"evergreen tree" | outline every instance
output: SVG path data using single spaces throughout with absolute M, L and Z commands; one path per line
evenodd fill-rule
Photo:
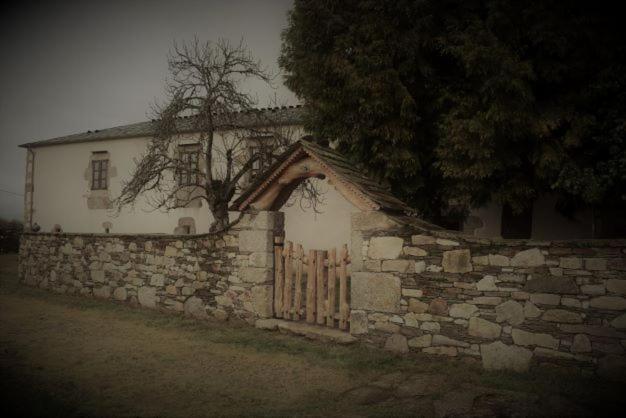
M 563 210 L 586 206 L 620 209 L 626 207 L 626 146 L 624 142 L 626 123 L 626 47 L 620 33 L 621 16 L 610 3 L 548 0 L 519 2 L 514 0 L 330 1 L 296 0 L 284 34 L 280 63 L 286 74 L 286 84 L 309 106 L 308 128 L 320 135 L 338 140 L 341 148 L 381 180 L 388 182 L 392 191 L 416 208 L 426 218 L 442 224 L 447 216 L 496 200 L 521 211 L 541 194 L 556 193 Z

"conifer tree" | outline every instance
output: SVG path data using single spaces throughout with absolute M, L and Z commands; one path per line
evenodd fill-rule
M 417 209 L 425 218 L 443 224 L 447 216 L 464 213 L 493 199 L 521 211 L 542 194 L 556 194 L 563 212 L 586 205 L 616 211 L 626 207 L 626 47 L 620 32 L 621 17 L 610 2 L 535 0 L 520 2 L 512 0 L 451 0 L 395 1 L 379 0 L 328 2 L 297 0 L 290 13 L 279 62 L 286 75 L 286 84 L 309 106 L 308 125 L 316 134 L 338 140 L 342 150 L 380 179 L 389 183 L 391 190 Z

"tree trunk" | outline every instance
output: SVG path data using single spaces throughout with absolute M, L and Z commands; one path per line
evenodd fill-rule
M 225 231 L 229 226 L 229 222 L 228 204 L 221 203 L 217 203 L 210 208 L 213 216 L 214 220 L 210 227 L 210 232 L 218 232 Z

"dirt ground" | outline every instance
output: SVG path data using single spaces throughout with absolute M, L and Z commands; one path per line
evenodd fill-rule
M 603 382 L 586 380 L 554 370 L 524 375 L 482 372 L 477 365 L 461 361 L 417 356 L 393 357 L 378 350 L 360 346 L 340 347 L 229 323 L 202 323 L 162 313 L 127 307 L 110 302 L 53 294 L 17 284 L 16 255 L 0 255 L 0 413 L 4 416 L 164 416 L 422 416 L 586 416 L 625 407 L 622 388 Z

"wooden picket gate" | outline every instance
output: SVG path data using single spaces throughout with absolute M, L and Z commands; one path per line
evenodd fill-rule
M 289 240 L 283 246 L 283 237 L 275 237 L 275 255 L 274 311 L 276 317 L 291 320 L 305 320 L 309 323 L 339 328 L 343 330 L 348 329 L 349 317 L 349 275 L 347 266 L 350 262 L 347 245 L 343 245 L 338 255 L 335 248 L 328 251 L 320 250 L 308 250 L 308 257 L 300 244 L 293 245 Z M 337 278 L 339 282 L 339 288 L 337 293 Z

